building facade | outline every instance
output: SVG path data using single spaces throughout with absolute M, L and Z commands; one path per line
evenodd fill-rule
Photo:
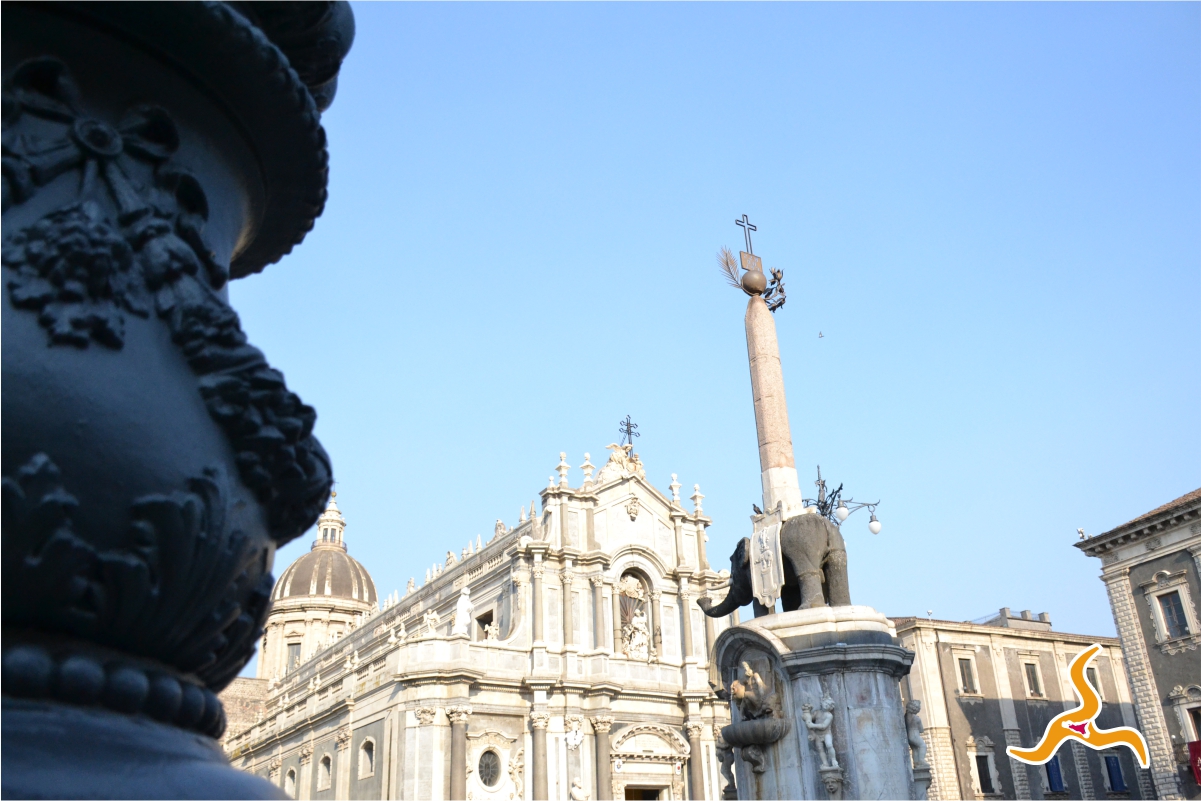
M 1201 632 L 1198 603 L 1201 598 L 1201 488 L 1111 530 L 1077 543 L 1079 550 L 1101 560 L 1101 578 L 1105 585 L 1130 676 L 1139 727 L 1147 739 L 1151 754 L 1153 782 L 1160 798 L 1201 798 L 1197 777 L 1201 772 L 1201 763 L 1193 765 L 1189 762 L 1201 760 Z
M 1044 766 L 1030 766 L 1008 757 L 1006 746 L 1034 747 L 1054 716 L 1079 705 L 1067 669 L 1075 655 L 1096 642 L 1103 648 L 1090 664 L 1086 675 L 1102 696 L 1102 709 L 1096 724 L 1102 728 L 1136 725 L 1133 703 L 1118 639 L 1053 632 L 1049 615 L 1013 614 L 1004 607 L 996 617 L 981 624 L 912 618 L 893 619 L 900 644 L 916 653 L 910 674 L 901 681 L 904 700 L 919 700 L 932 778 L 929 799 L 1130 799 L 1154 797 L 1147 771 L 1141 770 L 1132 752 L 1123 746 L 1098 753 L 1073 740 L 1061 746 L 1055 758 Z
M 482 536 L 431 568 L 422 587 L 411 579 L 405 595 L 376 603 L 374 585 L 356 574 L 345 551 L 344 522 L 333 501 L 319 524 L 314 550 L 285 570 L 276 584 L 260 665 L 262 716 L 224 740 L 234 766 L 269 779 L 300 799 L 492 799 L 721 798 L 722 789 L 715 735 L 730 717 L 712 691 L 708 658 L 715 636 L 737 618 L 705 618 L 695 602 L 701 595 L 724 596 L 729 572 L 710 569 L 705 547 L 707 525 L 698 486 L 686 511 L 674 476 L 667 495 L 652 486 L 631 446 L 610 446 L 613 455 L 595 477 L 586 454 L 581 485 L 570 487 L 569 467 L 561 454 L 557 475 L 513 530 L 499 522 L 486 543 Z M 243 679 L 228 690 L 241 698 L 255 691 Z

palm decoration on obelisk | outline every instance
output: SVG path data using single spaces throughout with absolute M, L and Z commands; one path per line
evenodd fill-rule
M 764 510 L 769 514 L 779 512 L 780 521 L 814 510 L 805 508 L 795 466 L 777 335 L 772 313 L 784 305 L 785 295 L 782 270 L 772 269 L 770 282 L 764 272 L 761 259 L 754 255 L 751 233 L 757 230 L 745 214 L 734 222 L 744 230 L 747 249 L 740 253 L 740 264 L 736 263 L 731 250 L 723 247 L 717 258 L 729 283 L 750 296 L 745 317 L 745 326 L 760 460 Z

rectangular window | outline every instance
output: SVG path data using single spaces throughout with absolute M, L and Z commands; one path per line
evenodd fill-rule
M 1172 591 L 1159 596 L 1159 601 L 1168 635 L 1170 639 L 1185 637 L 1190 635 L 1181 598 L 1178 591 Z
M 287 646 L 287 662 L 285 666 L 285 673 L 289 672 L 299 666 L 300 662 L 301 643 L 289 643 Z
M 1201 707 L 1197 707 L 1188 710 L 1189 718 L 1193 727 L 1193 740 L 1201 740 Z
M 1128 792 L 1128 790 L 1123 775 L 1119 758 L 1116 756 L 1105 756 L 1104 759 L 1110 786 L 1111 792 Z
M 990 758 L 986 755 L 976 755 L 975 758 L 981 791 L 984 794 L 995 794 L 996 792 L 992 780 L 990 764 Z
M 1048 788 L 1049 792 L 1061 793 L 1066 792 L 1059 761 L 1058 754 L 1045 764 L 1045 768 Z
M 978 693 L 975 681 L 971 658 L 959 658 L 958 662 L 961 684 L 961 690 L 963 693 L 974 694 Z
M 1031 697 L 1042 697 L 1043 694 L 1039 678 L 1038 665 L 1034 663 L 1025 663 L 1024 667 L 1028 692 Z
M 490 610 L 476 618 L 477 625 L 474 639 L 480 641 L 488 639 L 488 628 L 493 624 L 494 616 L 494 612 Z
M 1088 667 L 1086 670 L 1086 677 L 1089 683 L 1096 691 L 1099 696 L 1101 695 L 1101 687 L 1096 667 Z

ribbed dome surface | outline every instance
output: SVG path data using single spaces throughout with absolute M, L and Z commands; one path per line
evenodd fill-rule
M 317 547 L 298 559 L 286 569 L 277 582 L 272 597 L 277 600 L 303 596 L 332 597 L 355 600 L 374 606 L 377 601 L 376 589 L 372 580 L 365 568 L 340 547 Z

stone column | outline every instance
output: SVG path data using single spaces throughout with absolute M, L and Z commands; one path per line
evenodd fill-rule
M 691 721 L 685 724 L 690 751 L 689 762 L 689 779 L 691 786 L 688 798 L 694 801 L 703 801 L 706 797 L 704 779 L 703 753 L 701 743 L 701 735 L 705 727 L 703 723 Z
M 654 656 L 656 660 L 662 657 L 661 609 L 661 593 L 657 591 L 650 592 L 651 606 L 653 645 Z
M 301 746 L 299 753 L 299 768 L 296 791 L 296 798 L 300 801 L 306 801 L 311 798 L 312 778 L 311 762 L 314 750 L 311 742 Z
M 707 537 L 706 531 L 707 527 L 698 516 L 696 527 L 696 536 L 698 552 L 699 570 L 708 570 L 710 567 L 707 557 L 706 541 Z
M 773 316 L 761 297 L 753 296 L 749 301 L 745 318 L 746 334 L 761 467 L 764 509 L 773 510 L 778 501 L 783 501 L 785 519 L 803 510 L 802 496 L 795 466 L 778 344 Z M 758 257 L 742 253 L 743 268 L 763 271 Z
M 682 521 L 682 513 L 672 513 L 672 520 L 674 528 L 676 554 L 676 567 L 684 567 L 689 561 L 685 558 L 684 539 Z
M 450 799 L 466 799 L 467 757 L 467 739 L 468 719 L 472 711 L 470 705 L 458 705 L 448 707 L 446 711 L 451 723 L 450 764 Z
M 338 769 L 335 794 L 337 798 L 349 798 L 352 773 L 352 763 L 350 751 L 351 733 L 349 726 L 345 726 L 336 733 L 336 754 Z
M 573 605 L 573 588 L 574 575 L 569 562 L 561 574 L 562 588 L 563 636 L 564 649 L 574 644 Z
M 693 656 L 693 640 L 691 622 L 691 610 L 692 596 L 685 583 L 681 582 L 679 601 L 679 605 L 682 615 L 682 635 L 683 659 Z
M 1106 570 L 1101 578 L 1106 585 L 1117 630 L 1122 646 L 1122 652 L 1133 695 L 1140 730 L 1147 742 L 1151 764 L 1150 770 L 1157 795 L 1161 799 L 1180 799 L 1181 795 L 1174 756 L 1167 730 L 1155 677 L 1151 671 L 1146 645 L 1143 639 L 1136 605 L 1130 585 L 1128 566 Z
M 624 653 L 622 646 L 622 630 L 620 600 L 620 595 L 616 582 L 613 587 L 612 598 L 613 649 L 614 654 Z
M 591 720 L 595 734 L 596 758 L 596 800 L 601 801 L 609 801 L 612 797 L 611 761 L 610 752 L 610 731 L 614 721 L 613 717 L 607 714 L 595 715 Z
M 1016 714 L 1009 674 L 1004 650 L 998 637 L 991 637 L 990 649 L 992 666 L 999 697 L 1003 731 L 1006 746 L 1027 747 L 1022 744 Z M 1014 788 L 1015 799 L 1031 799 L 1026 763 L 1007 757 Z M 1003 750 L 995 755 L 998 760 L 1005 754 Z
M 532 735 L 532 746 L 531 767 L 533 775 L 532 797 L 534 801 L 545 801 L 549 800 L 547 754 L 547 727 L 549 723 L 549 712 L 542 710 L 534 710 L 530 716 Z
M 602 575 L 597 575 L 590 578 L 592 588 L 593 606 L 594 647 L 599 650 L 605 648 L 604 633 L 603 606 L 603 593 L 604 579 Z
M 543 620 L 544 614 L 542 588 L 543 564 L 541 560 L 541 554 L 535 554 L 533 565 L 531 569 L 532 607 L 532 625 L 534 642 L 539 643 L 544 642 Z

